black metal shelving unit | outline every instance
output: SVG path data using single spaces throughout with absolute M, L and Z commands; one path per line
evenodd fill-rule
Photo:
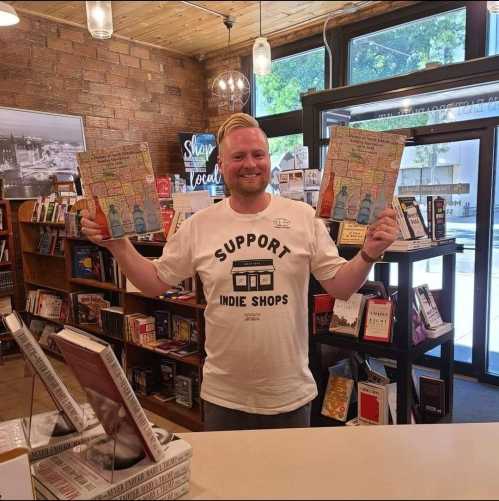
M 442 319 L 447 322 L 454 322 L 453 313 L 455 282 L 456 252 L 462 252 L 462 246 L 452 243 L 414 251 L 385 253 L 383 261 L 375 264 L 375 276 L 377 280 L 382 280 L 387 288 L 389 284 L 389 263 L 398 263 L 398 300 L 396 321 L 394 325 L 393 342 L 388 344 L 364 341 L 360 339 L 328 333 L 319 333 L 311 338 L 312 343 L 326 344 L 345 350 L 356 351 L 378 357 L 388 358 L 395 361 L 398 375 L 397 394 L 397 423 L 402 424 L 411 423 L 412 403 L 412 366 L 417 359 L 437 346 L 441 346 L 440 367 L 440 376 L 446 383 L 446 408 L 448 412 L 444 419 L 450 420 L 452 416 L 453 388 L 454 330 L 434 339 L 428 339 L 413 347 L 412 342 L 412 331 L 411 308 L 414 299 L 412 286 L 413 266 L 415 262 L 442 256 L 443 262 L 442 290 L 440 307 Z M 340 246 L 339 251 L 344 258 L 350 258 L 358 252 L 358 248 Z

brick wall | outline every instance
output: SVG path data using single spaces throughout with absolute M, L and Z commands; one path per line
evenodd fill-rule
M 204 67 L 193 59 L 178 56 L 165 51 L 117 39 L 102 41 L 92 39 L 87 30 L 72 27 L 21 13 L 21 21 L 17 26 L 0 29 L 0 105 L 49 112 L 80 115 L 84 120 L 87 149 L 147 140 L 150 145 L 154 168 L 158 173 L 179 172 L 182 165 L 176 133 L 181 130 L 205 130 Z
M 180 172 L 182 168 L 180 148 L 176 135 L 179 131 L 205 131 L 204 69 L 202 64 L 192 59 L 181 57 L 166 51 L 117 39 L 102 41 L 92 39 L 86 30 L 27 15 L 20 14 L 21 22 L 14 27 L 0 28 L 0 106 L 83 116 L 87 149 L 91 149 L 139 141 L 149 142 L 154 169 L 159 174 Z M 15 239 L 18 290 L 16 306 L 21 308 L 23 300 L 21 258 L 17 215 L 18 201 L 12 204 Z

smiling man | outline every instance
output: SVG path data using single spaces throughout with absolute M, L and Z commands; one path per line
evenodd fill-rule
M 202 280 L 207 303 L 206 312 L 205 358 L 201 395 L 205 403 L 205 430 L 225 430 L 308 426 L 310 422 L 310 404 L 317 394 L 316 384 L 308 367 L 308 333 L 307 296 L 310 272 L 316 277 L 328 293 L 335 297 L 346 299 L 363 284 L 373 263 L 395 239 L 398 231 L 393 209 L 385 209 L 369 230 L 362 250 L 350 262 L 341 258 L 322 220 L 316 218 L 314 210 L 309 205 L 265 193 L 270 175 L 270 158 L 267 138 L 253 117 L 240 113 L 230 117 L 219 129 L 218 136 L 220 169 L 231 194 L 221 202 L 199 212 L 186 220 L 165 247 L 161 258 L 152 262 L 140 256 L 128 239 L 103 242 L 99 226 L 86 214 L 82 221 L 83 232 L 94 242 L 107 247 L 117 259 L 123 271 L 135 286 L 148 295 L 156 296 L 197 272 Z

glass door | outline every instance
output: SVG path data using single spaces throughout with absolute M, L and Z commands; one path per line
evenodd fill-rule
M 456 242 L 464 246 L 464 251 L 456 256 L 455 321 L 455 361 L 471 364 L 473 352 L 474 291 L 475 287 L 475 265 L 477 225 L 477 198 L 480 146 L 480 138 L 454 139 L 448 135 L 416 137 L 413 145 L 406 146 L 402 160 L 395 193 L 400 196 L 415 196 L 425 217 L 427 213 L 427 195 L 443 196 L 446 200 L 446 216 L 447 236 L 456 238 Z M 431 289 L 440 289 L 442 285 L 442 257 L 415 263 L 413 270 L 413 286 L 428 284 Z M 397 284 L 397 272 L 396 265 L 392 265 L 391 282 Z M 439 356 L 439 347 L 429 354 Z

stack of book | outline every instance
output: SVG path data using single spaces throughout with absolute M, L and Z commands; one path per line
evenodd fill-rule
M 427 230 L 419 205 L 414 196 L 408 196 L 404 197 L 394 197 L 392 204 L 396 214 L 396 217 L 400 232 L 400 237 L 386 249 L 390 252 L 404 252 L 431 247 L 432 243 Z
M 59 322 L 66 322 L 68 318 L 69 312 L 68 303 L 66 299 L 56 294 L 49 290 L 39 289 L 28 291 L 26 302 L 26 311 L 34 315 Z
M 12 271 L 8 270 L 9 271 L 0 271 L 0 290 L 10 289 L 14 287 L 14 276 Z
M 436 338 L 451 331 L 453 327 L 451 323 L 443 321 L 433 295 L 427 284 L 423 284 L 414 289 L 416 299 L 419 305 L 420 312 L 424 323 L 427 337 L 431 339 Z

